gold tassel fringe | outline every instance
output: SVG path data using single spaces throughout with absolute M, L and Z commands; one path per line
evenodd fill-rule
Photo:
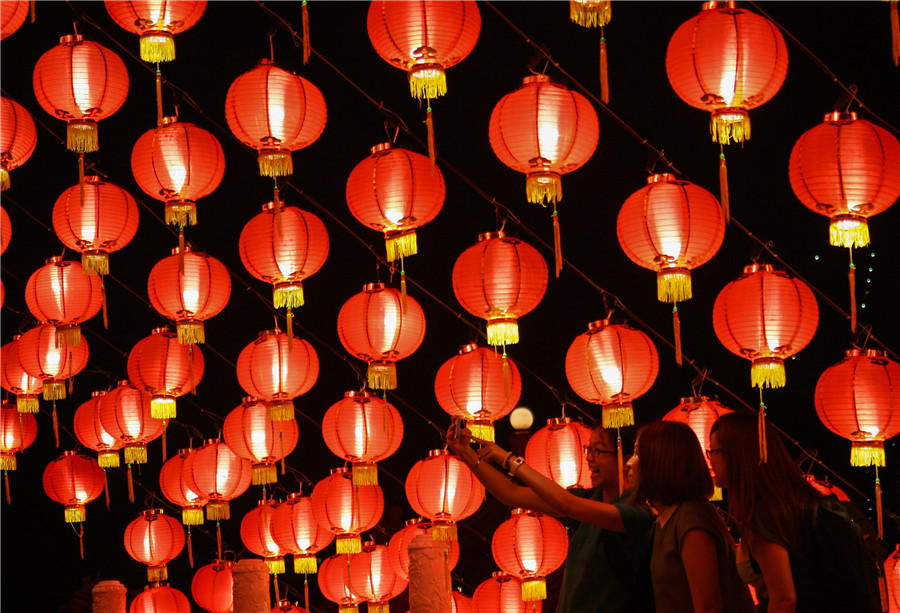
M 173 61 L 175 58 L 175 46 L 174 37 L 171 33 L 163 31 L 154 31 L 145 33 L 140 36 L 140 56 L 143 61 L 154 63 Z
M 79 325 L 65 325 L 56 327 L 56 342 L 57 346 L 66 347 L 77 346 L 81 344 L 81 331 Z
M 43 383 L 43 399 L 50 401 L 64 399 L 66 398 L 66 390 L 65 381 L 45 380 Z
M 303 0 L 301 5 L 302 9 L 302 38 L 303 64 L 307 66 L 311 53 L 311 47 L 309 29 L 309 18 L 307 4 L 307 0 Z
M 16 400 L 18 413 L 36 413 L 40 410 L 37 396 L 28 394 L 30 395 L 17 395 Z
M 397 385 L 396 365 L 391 362 L 371 362 L 368 367 L 367 372 L 367 378 L 369 387 L 373 389 L 384 390 L 391 390 L 396 389 Z
M 293 172 L 293 168 L 291 152 L 286 150 L 261 149 L 258 155 L 258 162 L 260 171 L 260 175 L 271 177 L 290 176 Z
M 5 166 L 0 166 L 0 191 L 5 191 L 9 189 L 10 185 L 10 177 L 9 172 Z
M 83 119 L 79 120 L 70 120 L 67 124 L 67 147 L 69 150 L 81 153 L 86 152 L 94 152 L 98 150 L 98 128 L 97 123 L 91 120 Z
M 458 540 L 457 529 L 457 525 L 452 522 L 442 523 L 434 522 L 432 528 L 432 536 L 433 540 L 452 541 Z
M 368 613 L 389 613 L 389 602 L 368 602 L 367 607 Z
M 608 62 L 606 42 L 605 37 L 601 36 L 600 43 L 599 62 L 599 66 L 601 93 L 601 101 L 605 104 L 609 104 Z
M 523 578 L 521 585 L 521 595 L 523 602 L 534 602 L 540 600 L 545 600 L 547 596 L 545 579 L 541 577 L 535 577 L 533 578 Z
M 153 396 L 150 403 L 151 411 L 151 417 L 158 419 L 167 419 L 176 417 L 176 398 L 169 396 Z
M 265 562 L 269 570 L 269 574 L 275 574 L 273 575 L 281 574 L 285 574 L 285 565 L 283 556 L 276 558 L 266 558 Z
M 713 494 L 710 500 L 715 501 L 719 501 L 723 500 L 723 493 L 722 488 L 718 487 L 719 486 L 714 486 Z
M 602 406 L 602 426 L 605 428 L 618 428 L 624 426 L 634 425 L 634 417 L 632 403 L 616 403 Z
M 660 302 L 671 303 L 683 302 L 692 298 L 692 288 L 691 275 L 689 270 L 684 268 L 665 268 L 658 271 L 657 276 L 657 297 Z
M 206 508 L 206 519 L 212 521 L 226 520 L 230 519 L 230 506 L 227 500 L 212 500 L 207 503 Z
M 205 327 L 203 321 L 195 320 L 183 321 L 177 322 L 176 327 L 178 338 L 178 342 L 183 345 L 198 344 L 205 343 Z
M 80 523 L 85 521 L 86 517 L 86 508 L 82 505 L 74 505 L 70 506 L 66 506 L 64 510 L 64 515 L 66 523 Z
M 352 465 L 352 482 L 354 486 L 365 485 L 378 485 L 378 477 L 377 464 L 370 462 L 354 462 Z
M 526 180 L 526 195 L 527 201 L 531 203 L 540 204 L 544 206 L 549 203 L 556 204 L 562 199 L 562 189 L 561 178 L 557 173 L 549 172 L 535 172 L 527 175 Z
M 108 253 L 96 250 L 82 252 L 82 269 L 85 274 L 95 274 L 105 275 L 109 274 L 109 262 Z
M 563 260 L 561 242 L 561 235 L 558 211 L 554 208 L 552 215 L 553 225 L 554 247 L 555 276 L 558 279 L 563 266 Z
M 847 247 L 847 248 L 862 247 L 868 246 L 870 242 L 870 237 L 867 218 L 856 215 L 837 215 L 831 219 L 829 227 L 829 241 L 832 246 Z
M 611 18 L 611 4 L 610 0 L 570 0 L 570 18 L 572 22 L 584 27 L 602 27 L 608 24 Z
M 719 176 L 720 198 L 720 202 L 722 206 L 723 214 L 726 224 L 730 222 L 730 202 L 726 159 L 724 153 L 720 153 Z
M 293 419 L 295 408 L 292 400 L 288 399 L 283 401 L 271 401 L 266 403 L 267 409 L 267 413 L 269 421 L 287 421 Z
M 335 541 L 337 554 L 353 554 L 362 552 L 361 541 L 359 534 L 338 534 Z
M 850 302 L 850 320 L 851 332 L 855 334 L 857 327 L 857 312 L 856 289 L 856 283 L 855 266 L 851 261 L 848 271 L 848 278 Z
M 766 387 L 773 388 L 778 388 L 786 386 L 786 375 L 782 358 L 769 357 L 753 360 L 751 366 L 751 382 L 752 386 L 762 388 Z
M 885 452 L 883 442 L 879 441 L 867 441 L 863 442 L 853 442 L 851 445 L 851 465 L 856 467 L 861 466 L 885 466 Z
M 191 526 L 192 525 L 202 525 L 204 522 L 203 511 L 203 507 L 182 507 L 182 521 L 183 525 Z
M 277 468 L 275 464 L 255 464 L 252 468 L 252 484 L 255 485 L 277 483 Z
M 349 604 L 340 604 L 338 609 L 338 613 L 358 613 L 358 606 Z
M 739 143 L 749 140 L 751 136 L 750 122 L 748 113 L 744 110 L 739 108 L 726 108 L 712 112 L 710 123 L 710 130 L 713 142 L 719 143 L 723 145 L 730 145 L 732 140 Z
M 0 470 L 5 471 L 17 470 L 17 459 L 15 454 L 9 453 L 0 453 Z
M 408 229 L 385 232 L 386 255 L 388 260 L 392 262 L 403 257 L 408 257 L 417 253 L 417 236 L 414 228 Z
M 129 465 L 134 464 L 143 464 L 147 462 L 147 450 L 145 444 L 139 444 L 135 445 L 129 445 L 124 448 L 125 463 Z
M 154 583 L 165 581 L 168 579 L 167 566 L 163 565 L 161 566 L 148 566 L 147 572 L 148 580 L 149 582 Z
M 488 320 L 486 328 L 488 344 L 492 346 L 504 346 L 519 343 L 519 332 L 516 318 L 505 318 L 503 319 Z
M 429 158 L 432 165 L 434 165 L 436 161 L 436 149 L 432 109 L 429 103 L 427 110 L 426 118 L 427 138 Z M 429 96 L 430 99 L 433 96 Z
M 302 283 L 298 282 L 289 282 L 285 281 L 274 285 L 273 292 L 273 303 L 276 308 L 297 308 L 304 305 L 304 296 Z
M 677 305 L 673 307 L 673 328 L 675 351 L 675 361 L 678 366 L 682 366 L 682 351 L 681 328 L 679 313 Z
M 118 451 L 114 450 L 104 450 L 99 452 L 98 453 L 98 463 L 101 468 L 114 468 L 120 466 L 120 457 Z
M 485 441 L 494 442 L 495 440 L 495 431 L 494 424 L 489 421 L 475 419 L 466 423 L 466 426 L 474 437 Z
M 294 554 L 293 558 L 294 560 L 294 572 L 297 574 L 316 574 L 318 568 L 316 554 Z
M 165 223 L 182 227 L 189 225 L 193 226 L 197 224 L 197 216 L 196 203 L 189 201 L 172 201 L 165 204 Z
M 424 99 L 428 100 L 435 99 L 446 94 L 447 88 L 445 72 L 439 64 L 419 64 L 412 67 L 408 74 L 411 96 L 420 100 Z

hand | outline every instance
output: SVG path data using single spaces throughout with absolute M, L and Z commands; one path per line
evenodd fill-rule
M 448 430 L 448 436 L 446 442 L 449 450 L 456 455 L 462 457 L 462 455 L 466 450 L 470 449 L 471 433 L 467 428 L 462 428 L 457 431 L 455 436 L 453 436 L 454 432 L 452 431 L 455 429 Z
M 502 466 L 503 462 L 509 457 L 510 453 L 493 442 L 485 441 L 471 436 L 471 440 L 481 445 L 481 447 L 478 452 L 479 457 L 484 461 Z

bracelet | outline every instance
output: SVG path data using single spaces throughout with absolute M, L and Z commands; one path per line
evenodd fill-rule
M 524 462 L 524 458 L 520 456 L 514 459 L 510 464 L 508 471 L 510 476 L 514 476 L 518 470 Z
M 510 461 L 514 456 L 513 452 L 509 452 L 507 456 L 503 462 L 502 465 L 503 469 L 508 471 L 510 466 Z

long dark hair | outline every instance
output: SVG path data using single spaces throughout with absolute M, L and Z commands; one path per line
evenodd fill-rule
M 648 501 L 664 505 L 673 505 L 689 500 L 708 500 L 713 493 L 713 483 L 697 436 L 689 426 L 680 422 L 658 421 L 642 427 L 637 434 L 636 452 L 640 465 L 640 478 L 634 497 L 635 501 Z
M 803 522 L 808 521 L 814 507 L 823 497 L 805 478 L 786 450 L 781 437 L 773 427 L 766 422 L 767 462 L 760 463 L 758 428 L 758 416 L 748 413 L 733 412 L 720 416 L 711 428 L 711 435 L 716 434 L 727 469 L 726 481 L 729 511 L 743 531 L 752 530 L 761 522 L 790 546 L 799 545 Z

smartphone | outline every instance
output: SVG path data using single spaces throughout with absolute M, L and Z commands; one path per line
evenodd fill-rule
M 447 440 L 456 440 L 460 436 L 462 425 L 462 419 L 458 416 L 453 416 L 449 427 L 447 433 Z

